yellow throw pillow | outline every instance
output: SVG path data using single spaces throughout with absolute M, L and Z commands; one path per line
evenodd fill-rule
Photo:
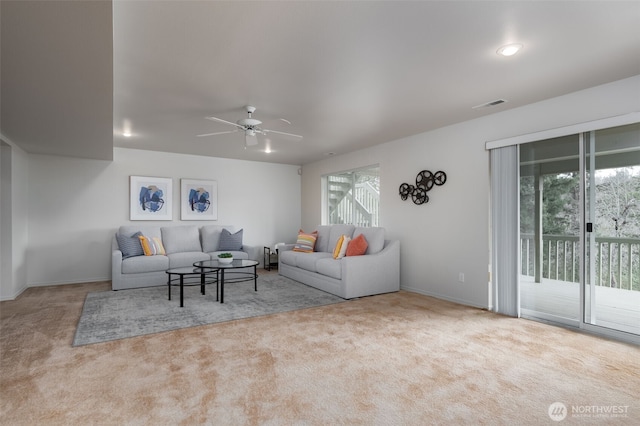
M 145 256 L 151 256 L 154 254 L 153 250 L 153 246 L 149 239 L 147 237 L 143 236 L 139 236 L 139 239 L 142 246 L 143 250 Z
M 139 236 L 139 239 L 142 246 L 143 250 L 145 256 L 161 255 L 165 255 L 166 253 L 162 243 L 161 239 L 157 237 L 150 238 L 143 236 Z
M 340 252 L 341 247 L 344 241 L 345 235 L 341 235 L 338 240 L 334 249 L 333 254 L 333 258 L 336 259 L 337 259 Z
M 351 238 L 345 235 L 340 250 L 338 254 L 337 259 L 341 259 L 342 258 L 346 255 L 346 251 L 351 240 Z
M 152 241 L 154 245 L 155 249 L 157 255 L 166 255 L 166 252 L 161 240 L 161 238 L 157 237 L 152 237 Z

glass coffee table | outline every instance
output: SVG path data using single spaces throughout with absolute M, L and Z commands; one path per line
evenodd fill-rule
M 257 291 L 257 266 L 260 262 L 252 260 L 235 259 L 230 263 L 222 263 L 217 260 L 200 261 L 193 264 L 194 267 L 217 272 L 217 280 L 219 284 L 220 303 L 224 303 L 224 287 L 225 283 L 234 283 L 254 280 L 254 291 Z
M 191 286 L 200 285 L 201 289 L 201 294 L 205 296 L 205 285 L 210 284 L 217 283 L 217 270 L 209 268 L 203 268 L 193 266 L 189 267 L 185 267 L 173 268 L 166 270 L 168 277 L 168 300 L 171 300 L 171 286 L 180 286 L 180 307 L 184 307 L 184 286 Z M 216 274 L 216 279 L 210 279 L 209 276 Z M 199 277 L 198 281 L 193 279 Z

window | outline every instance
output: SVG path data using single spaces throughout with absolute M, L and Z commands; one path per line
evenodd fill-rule
M 326 215 L 328 224 L 352 224 L 358 226 L 378 226 L 379 214 L 380 187 L 379 182 L 379 165 L 333 174 L 326 176 L 326 189 L 325 193 L 326 207 Z

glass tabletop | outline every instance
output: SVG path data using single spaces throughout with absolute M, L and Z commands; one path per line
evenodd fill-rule
M 235 259 L 230 263 L 222 263 L 217 260 L 208 260 L 196 262 L 194 263 L 194 267 L 199 268 L 210 268 L 229 269 L 250 267 L 258 265 L 259 261 L 240 259 Z
M 202 267 L 193 266 L 173 268 L 166 270 L 166 274 L 186 275 L 191 274 L 195 274 L 199 275 L 212 273 L 213 271 L 201 268 Z

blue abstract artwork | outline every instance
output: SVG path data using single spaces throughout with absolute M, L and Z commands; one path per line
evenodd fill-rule
M 201 187 L 196 189 L 190 189 L 189 196 L 189 203 L 191 211 L 201 213 L 205 212 L 209 209 L 210 205 L 210 195 L 208 191 Z
M 181 220 L 217 220 L 217 181 L 208 180 L 181 179 Z
M 130 176 L 130 220 L 172 220 L 172 178 L 147 177 L 141 176 Z
M 156 212 L 160 211 L 164 207 L 163 191 L 155 185 L 151 185 L 147 187 L 144 186 L 140 188 L 140 198 L 139 196 L 140 205 L 143 211 Z

